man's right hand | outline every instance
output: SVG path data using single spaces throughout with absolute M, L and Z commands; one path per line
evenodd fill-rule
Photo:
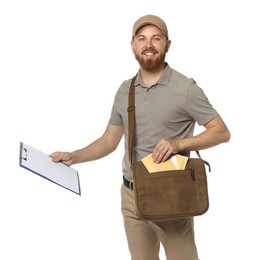
M 56 162 L 61 162 L 69 166 L 73 164 L 72 157 L 70 152 L 63 152 L 57 151 L 59 152 L 54 152 L 49 156 L 51 157 L 53 162 L 58 163 Z

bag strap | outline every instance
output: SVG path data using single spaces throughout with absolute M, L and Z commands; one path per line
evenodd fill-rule
M 132 168 L 132 151 L 134 142 L 135 134 L 134 136 L 135 130 L 135 88 L 134 84 L 138 74 L 136 74 L 132 79 L 129 91 L 129 95 L 128 110 L 127 108 L 128 114 L 128 150 L 130 165 Z M 196 151 L 195 151 L 198 157 L 203 160 L 204 163 L 208 166 L 209 170 L 210 173 L 211 171 L 211 167 L 209 163 L 201 158 L 200 153 L 197 149 Z
M 194 151 L 198 154 L 197 155 L 199 158 L 200 159 L 203 161 L 206 166 L 208 166 L 208 171 L 211 172 L 211 165 L 206 161 L 202 159 L 198 150 Z
M 130 165 L 132 168 L 132 148 L 134 143 L 135 117 L 135 88 L 134 84 L 137 76 L 137 74 L 132 78 L 129 92 L 129 97 L 128 110 L 127 108 L 128 114 L 128 150 Z

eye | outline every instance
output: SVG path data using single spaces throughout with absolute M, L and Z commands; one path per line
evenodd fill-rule
M 140 42 L 144 42 L 145 41 L 145 37 L 141 37 L 143 36 L 139 37 L 138 38 L 139 43 Z
M 155 41 L 160 41 L 161 39 L 161 38 L 157 36 L 152 39 Z

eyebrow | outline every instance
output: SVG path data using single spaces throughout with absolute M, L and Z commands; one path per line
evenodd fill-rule
M 161 37 L 162 38 L 166 36 L 162 34 L 154 34 L 156 35 L 152 35 L 151 38 L 156 37 Z M 135 35 L 136 38 L 142 37 L 146 37 L 144 38 L 148 37 L 142 34 L 138 34 L 140 35 Z

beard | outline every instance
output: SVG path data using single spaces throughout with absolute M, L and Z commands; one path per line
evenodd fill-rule
M 145 57 L 144 56 L 143 54 L 148 51 L 152 52 L 156 54 L 157 54 L 157 51 L 152 48 L 148 48 L 143 51 L 141 55 L 139 54 L 135 54 L 135 57 L 137 61 L 138 61 L 140 66 L 147 71 L 154 71 L 158 68 L 163 64 L 165 60 L 166 53 L 165 49 L 162 53 L 160 53 L 154 60 L 153 57 L 149 58 Z

